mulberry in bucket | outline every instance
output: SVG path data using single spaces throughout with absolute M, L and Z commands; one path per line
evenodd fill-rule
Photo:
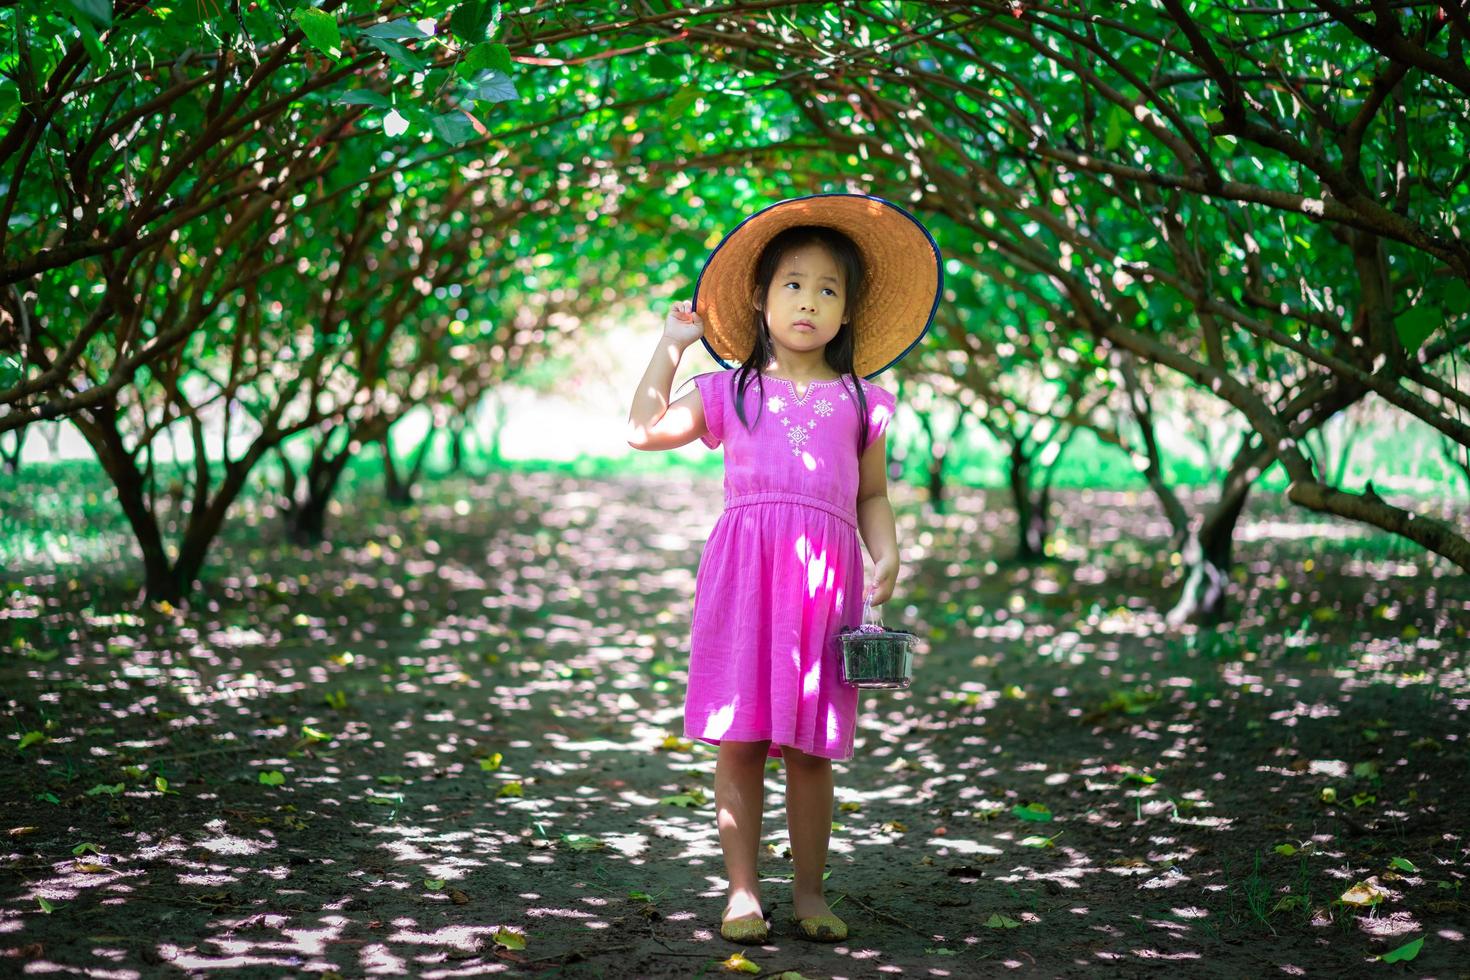
M 843 683 L 853 687 L 875 689 L 906 689 L 911 685 L 914 649 L 918 641 L 917 635 L 908 631 L 887 629 L 881 623 L 873 621 L 873 612 L 869 599 L 865 597 L 863 623 L 854 627 L 844 627 L 838 634 L 841 650 L 841 675 Z

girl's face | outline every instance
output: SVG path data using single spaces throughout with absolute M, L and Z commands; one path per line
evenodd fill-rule
M 815 243 L 785 253 L 765 295 L 764 315 L 773 342 L 778 346 L 801 352 L 822 350 L 835 336 L 843 323 L 846 305 L 845 285 L 840 268 L 826 249 Z

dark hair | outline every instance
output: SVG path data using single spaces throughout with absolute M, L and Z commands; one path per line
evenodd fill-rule
M 808 225 L 791 227 L 777 234 L 765 247 L 758 258 L 755 271 L 754 294 L 765 298 L 781 262 L 790 252 L 815 243 L 826 250 L 842 272 L 845 284 L 845 321 L 824 349 L 824 358 L 829 367 L 845 377 L 850 376 L 856 394 L 859 423 L 858 452 L 860 456 L 867 446 L 867 405 L 861 382 L 853 367 L 855 341 L 851 315 L 861 300 L 865 283 L 865 272 L 860 252 L 854 242 L 846 235 L 832 228 Z M 736 414 L 749 431 L 751 424 L 744 416 L 744 395 L 753 379 L 757 385 L 763 410 L 765 400 L 763 367 L 775 356 L 763 309 L 752 309 L 755 327 L 752 351 L 734 374 Z

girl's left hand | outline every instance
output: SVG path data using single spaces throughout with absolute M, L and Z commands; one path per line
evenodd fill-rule
M 896 583 L 899 569 L 899 563 L 897 557 L 886 557 L 875 562 L 872 582 L 869 587 L 872 605 L 877 606 L 882 604 L 892 597 Z

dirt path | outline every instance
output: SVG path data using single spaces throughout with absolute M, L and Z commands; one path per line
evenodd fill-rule
M 35 580 L 0 606 L 23 647 L 0 663 L 11 775 L 3 792 L 5 845 L 0 871 L 0 972 L 103 971 L 109 976 L 525 973 L 658 978 L 716 974 L 735 948 L 717 936 L 723 873 L 711 809 L 713 750 L 679 741 L 688 607 L 700 545 L 718 510 L 718 488 L 667 477 L 609 485 L 542 473 L 435 486 L 431 501 L 409 513 L 358 504 L 328 555 L 274 553 L 245 525 L 218 552 L 208 608 L 130 613 L 118 589 Z M 919 505 L 900 497 L 900 539 L 914 554 L 889 617 L 931 638 L 913 690 L 867 697 L 855 760 L 839 765 L 829 895 L 854 935 L 832 947 L 793 938 L 780 770 L 769 771 L 764 872 L 772 942 L 743 951 L 765 976 L 789 970 L 814 977 L 1148 974 L 1215 976 L 1393 973 L 1467 976 L 1465 653 L 1467 583 L 1369 544 L 1364 556 L 1266 530 L 1264 513 L 1246 529 L 1240 555 L 1250 609 L 1232 636 L 1173 635 L 1161 629 L 1142 500 L 1097 494 L 1067 496 L 1068 538 L 1108 555 L 1099 566 L 994 567 L 987 556 L 1008 551 L 1006 512 L 972 494 L 953 515 L 914 527 Z M 1417 960 L 1396 968 L 1369 959 L 1423 937 Z M 690 503 L 670 516 L 650 506 L 667 499 Z M 18 748 L 28 731 L 48 739 Z

